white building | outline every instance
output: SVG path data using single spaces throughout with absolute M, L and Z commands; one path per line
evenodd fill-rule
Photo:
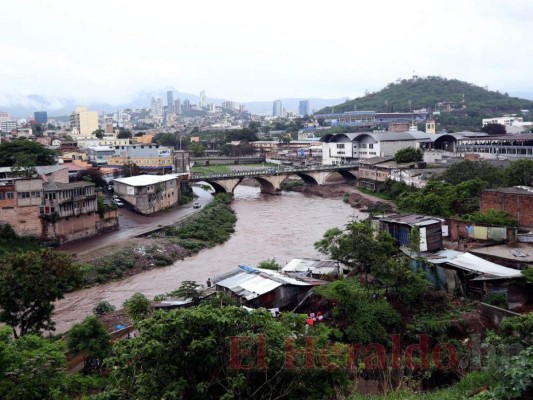
M 155 175 L 142 175 L 118 179 L 114 179 L 114 193 L 133 206 L 135 210 L 143 214 L 151 214 L 166 208 L 177 205 L 180 195 L 180 177 L 187 177 L 187 173 L 181 174 Z
M 334 165 L 348 163 L 375 157 L 389 157 L 394 156 L 397 151 L 405 148 L 412 147 L 416 149 L 421 148 L 421 143 L 431 143 L 431 135 L 418 131 L 411 131 L 407 132 L 392 132 L 374 133 L 370 132 L 360 133 L 349 133 L 331 134 L 323 136 L 321 140 L 322 144 L 322 163 L 326 165 Z
M 511 126 L 515 124 L 513 123 L 520 123 L 524 122 L 522 117 L 517 117 L 513 115 L 506 115 L 508 116 L 498 117 L 488 118 L 482 119 L 482 126 L 486 126 L 488 124 L 500 124 L 506 126 Z

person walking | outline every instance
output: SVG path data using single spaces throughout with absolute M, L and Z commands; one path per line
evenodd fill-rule
M 206 283 L 208 288 L 210 288 L 212 285 L 211 279 L 209 277 Z

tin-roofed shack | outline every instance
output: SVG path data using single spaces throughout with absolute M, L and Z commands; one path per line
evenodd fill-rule
M 418 269 L 423 269 L 428 279 L 436 289 L 446 290 L 450 293 L 466 294 L 474 298 L 482 300 L 491 293 L 499 293 L 505 296 L 509 310 L 518 309 L 532 303 L 532 284 L 525 284 L 520 271 L 497 264 L 471 254 L 446 249 L 432 253 L 420 254 L 417 260 L 411 258 L 411 265 Z M 406 248 L 402 248 L 406 255 L 410 253 Z
M 420 232 L 420 251 L 436 251 L 442 249 L 443 247 L 442 221 L 436 218 L 415 214 L 392 214 L 379 218 L 379 230 L 389 232 L 391 236 L 395 239 L 398 245 L 409 246 L 410 243 L 411 231 L 414 226 L 418 227 Z
M 244 266 L 239 266 L 238 270 L 221 280 L 215 282 L 216 289 L 224 292 L 227 296 L 240 298 L 242 304 L 252 307 L 279 308 L 293 309 L 311 293 L 313 287 L 327 283 L 324 281 L 300 278 L 296 279 L 279 273 L 274 271 Z
M 287 263 L 285 267 L 281 268 L 284 274 L 295 276 L 306 276 L 318 279 L 324 276 L 330 276 L 337 277 L 342 273 L 346 273 L 350 271 L 349 268 L 335 260 L 322 260 L 303 258 L 305 259 L 293 259 Z

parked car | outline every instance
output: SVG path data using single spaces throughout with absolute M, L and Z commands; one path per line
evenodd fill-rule
M 114 200 L 113 198 L 113 203 L 117 206 L 121 208 L 124 207 L 124 204 L 120 199 L 116 198 Z
M 193 205 L 193 208 L 197 209 L 201 207 L 201 204 L 199 202 L 195 202 Z

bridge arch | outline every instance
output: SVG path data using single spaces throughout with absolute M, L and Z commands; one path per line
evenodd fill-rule
M 287 177 L 285 177 L 280 181 L 275 182 L 271 179 L 264 178 L 260 177 L 254 177 L 252 178 L 260 184 L 261 193 L 272 194 L 281 194 L 281 188 L 280 183 Z
M 358 177 L 355 171 L 349 170 L 340 170 L 336 172 L 341 175 L 343 177 L 344 181 L 348 183 L 357 181 Z M 330 173 L 330 174 L 328 177 L 332 175 L 334 173 Z
M 301 178 L 306 185 L 319 185 L 320 183 L 316 178 L 316 177 L 311 174 L 307 173 L 298 173 L 294 174 Z
M 215 194 L 220 193 L 226 193 L 233 194 L 235 187 L 242 181 L 242 177 L 241 179 L 230 179 L 224 180 L 206 179 L 203 181 L 213 187 Z

